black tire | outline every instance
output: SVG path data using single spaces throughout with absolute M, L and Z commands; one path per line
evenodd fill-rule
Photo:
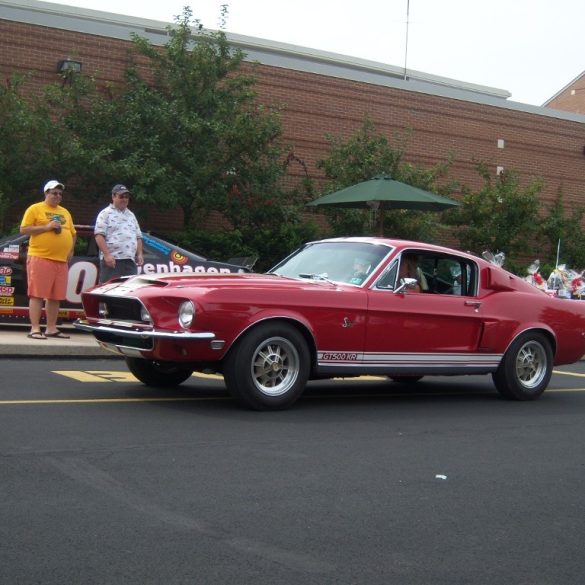
M 279 410 L 288 408 L 302 395 L 310 372 L 310 355 L 307 344 L 301 333 L 291 325 L 280 322 L 260 324 L 245 335 L 230 351 L 226 359 L 224 370 L 224 379 L 229 392 L 242 405 L 257 410 Z
M 492 375 L 496 387 L 501 396 L 507 399 L 520 401 L 535 400 L 542 394 L 548 385 L 552 374 L 553 364 L 553 355 L 550 342 L 543 333 L 529 332 L 519 336 L 511 345 L 505 354 L 497 370 Z
M 179 367 L 175 364 L 139 358 L 126 357 L 126 364 L 131 373 L 139 380 L 147 386 L 156 387 L 174 387 L 179 385 L 186 380 L 192 375 L 193 371 L 189 369 L 184 369 Z
M 404 384 L 410 384 L 415 383 L 421 380 L 423 377 L 422 375 L 414 376 L 402 375 L 400 376 L 390 376 L 391 380 L 397 383 Z

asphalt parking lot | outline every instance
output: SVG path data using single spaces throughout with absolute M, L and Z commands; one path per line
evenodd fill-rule
M 585 465 L 581 448 L 585 441 L 585 367 L 581 363 L 553 374 L 550 389 L 533 404 L 500 400 L 488 377 L 426 379 L 409 389 L 377 378 L 310 383 L 306 395 L 290 411 L 262 413 L 240 409 L 229 397 L 220 376 L 195 376 L 175 391 L 149 389 L 132 378 L 121 359 L 70 357 L 66 340 L 60 340 L 60 354 L 69 357 L 1 358 L 0 419 L 0 554 L 0 583 L 31 583 L 220 584 L 416 584 L 577 585 L 585 570 L 582 549 Z

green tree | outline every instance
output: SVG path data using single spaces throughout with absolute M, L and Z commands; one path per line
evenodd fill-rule
M 477 193 L 464 186 L 460 207 L 453 210 L 449 216 L 449 223 L 454 226 L 462 247 L 479 254 L 487 250 L 494 252 L 504 252 L 507 259 L 506 266 L 513 266 L 515 259 L 532 252 L 539 223 L 538 207 L 539 203 L 539 194 L 544 186 L 541 180 L 534 178 L 526 188 L 521 187 L 518 174 L 514 171 L 505 171 L 494 178 L 490 173 L 485 163 L 478 163 L 477 170 L 484 181 L 484 185 Z
M 585 232 L 582 227 L 585 210 L 582 206 L 573 207 L 568 216 L 563 195 L 560 190 L 557 198 L 548 209 L 548 213 L 540 221 L 540 239 L 545 244 L 541 249 L 541 262 L 551 269 L 556 266 L 557 258 L 557 251 L 560 251 L 558 263 L 565 264 L 570 268 L 581 270 L 585 267 Z
M 427 169 L 405 162 L 406 148 L 410 138 L 410 131 L 394 135 L 394 145 L 390 144 L 387 138 L 378 132 L 370 118 L 366 117 L 358 131 L 345 141 L 338 137 L 327 135 L 330 148 L 328 157 L 317 162 L 317 166 L 324 170 L 327 180 L 324 193 L 332 192 L 359 182 L 368 180 L 378 175 L 387 175 L 396 180 L 437 193 L 448 195 L 453 189 L 453 184 L 439 186 L 439 179 L 445 176 L 450 166 L 450 161 L 446 161 L 431 168 Z M 414 211 L 397 210 L 384 214 L 384 232 L 399 237 L 430 241 L 440 236 L 442 225 L 437 220 L 439 214 Z M 359 235 L 373 233 L 375 226 L 373 212 L 366 210 L 351 210 L 323 207 L 335 235 Z
M 258 104 L 254 90 L 255 78 L 243 68 L 244 53 L 230 46 L 223 31 L 207 31 L 193 15 L 190 8 L 186 8 L 169 29 L 169 40 L 163 48 L 153 46 L 147 39 L 136 36 L 123 83 L 100 87 L 87 77 L 73 76 L 61 87 L 53 88 L 52 103 L 63 110 L 62 123 L 73 136 L 77 156 L 72 165 L 83 184 L 90 185 L 96 195 L 106 192 L 113 176 L 131 184 L 136 199 L 163 208 L 182 208 L 184 229 L 206 231 L 206 219 L 212 211 L 220 212 L 234 228 L 222 238 L 202 237 L 216 250 L 219 245 L 228 251 L 242 239 L 261 254 L 268 248 L 289 251 L 307 231 L 301 225 L 299 213 L 306 197 L 304 185 L 284 189 L 288 160 L 282 143 L 281 108 Z
M 60 157 L 62 147 L 67 141 L 53 122 L 48 109 L 43 101 L 32 97 L 25 99 L 23 95 L 24 76 L 15 75 L 0 85 L 0 233 L 12 227 L 5 224 L 10 209 L 24 208 L 32 202 L 41 198 L 42 187 L 45 181 L 56 176 L 60 178 L 66 167 Z
M 91 185 L 100 185 L 104 177 L 119 177 L 133 185 L 133 192 L 138 199 L 167 208 L 181 207 L 186 227 L 203 218 L 212 210 L 219 210 L 237 225 L 242 219 L 242 210 L 246 220 L 250 218 L 250 199 L 275 197 L 276 185 L 282 173 L 280 137 L 282 132 L 279 109 L 258 105 L 254 89 L 255 77 L 242 72 L 243 52 L 230 46 L 223 31 L 207 31 L 192 15 L 191 8 L 185 8 L 175 25 L 168 28 L 169 40 L 163 48 L 154 46 L 145 38 L 135 36 L 131 60 L 122 84 L 111 84 L 101 90 L 78 78 L 60 93 L 65 110 L 64 123 L 80 143 L 79 171 Z M 246 201 L 240 206 L 233 203 L 234 184 Z M 257 212 L 261 216 L 263 212 L 259 201 Z

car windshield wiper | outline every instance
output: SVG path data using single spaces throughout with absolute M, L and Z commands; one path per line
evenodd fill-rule
M 328 277 L 327 273 L 319 273 L 321 274 L 313 273 L 299 273 L 298 277 L 300 278 L 307 279 L 323 281 L 325 281 L 332 284 L 336 284 Z
M 298 279 L 293 276 L 287 275 L 282 274 L 277 272 L 270 272 L 266 274 L 268 274 L 279 277 L 280 278 L 292 280 L 297 281 Z

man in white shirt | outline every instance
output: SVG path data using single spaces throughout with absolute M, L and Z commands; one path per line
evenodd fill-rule
M 128 209 L 130 192 L 123 184 L 116 184 L 112 190 L 112 203 L 98 214 L 94 229 L 95 239 L 100 252 L 100 284 L 115 277 L 137 274 L 137 266 L 141 266 L 144 262 L 143 257 L 142 234 L 137 220 L 133 212 Z

